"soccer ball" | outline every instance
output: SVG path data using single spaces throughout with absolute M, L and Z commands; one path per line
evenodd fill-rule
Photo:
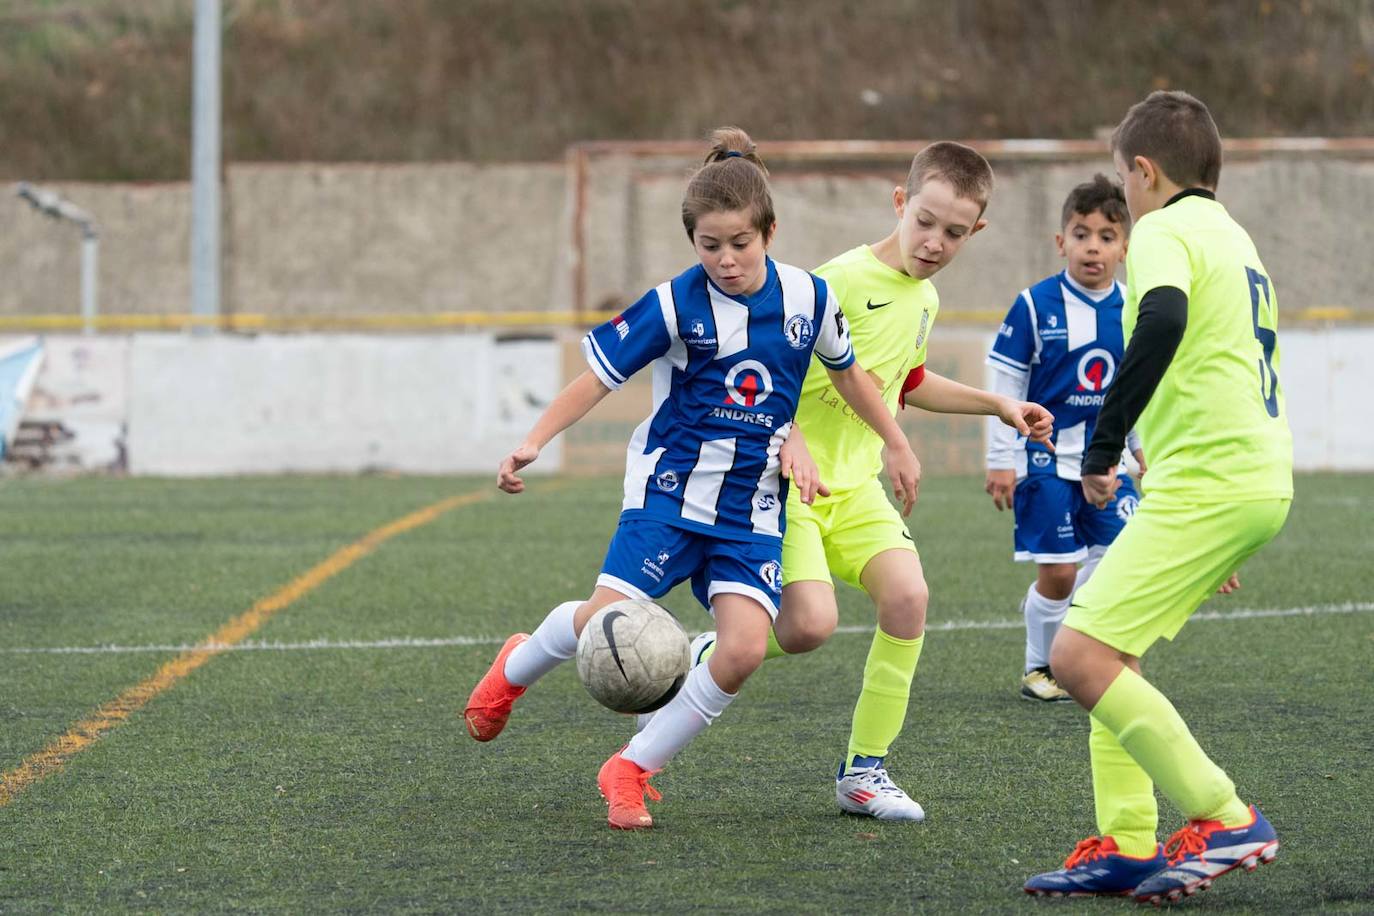
M 601 704 L 616 712 L 634 714 L 652 712 L 667 704 L 678 692 L 689 669 L 690 642 L 681 625 L 669 611 L 648 600 L 625 600 L 605 606 L 589 619 L 578 641 L 576 660 L 578 674 L 587 691 Z

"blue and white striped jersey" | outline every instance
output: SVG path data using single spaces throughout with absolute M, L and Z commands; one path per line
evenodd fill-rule
M 618 316 L 588 333 L 581 343 L 589 365 L 603 383 L 615 390 L 640 368 L 653 365 L 653 412 L 635 431 L 628 446 L 622 519 L 647 518 L 729 540 L 778 541 L 784 529 L 785 481 L 780 480 L 778 452 L 788 434 L 813 351 L 829 367 L 842 370 L 855 361 L 843 315 L 824 281 L 801 269 L 768 259 L 765 286 L 747 298 L 728 295 L 712 284 L 700 264 L 653 289 Z
M 1102 291 L 1088 291 L 1062 271 L 1022 291 L 1007 314 L 987 358 L 988 365 L 1022 384 L 1023 397 L 1046 407 L 1055 416 L 1054 451 L 1012 433 L 993 430 L 988 467 L 1015 467 L 1018 477 L 1049 473 L 1068 480 L 1080 480 L 1083 451 L 1093 432 L 1103 400 L 1119 366 L 1124 350 L 1122 326 L 1123 286 L 1119 282 Z M 1014 441 L 1010 464 L 1003 464 L 1005 447 Z

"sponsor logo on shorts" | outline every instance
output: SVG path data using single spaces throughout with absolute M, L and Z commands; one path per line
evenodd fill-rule
M 1116 514 L 1123 522 L 1127 522 L 1135 513 L 1138 507 L 1139 502 L 1137 497 L 1133 495 L 1125 495 L 1118 499 L 1116 505 Z
M 1037 468 L 1044 468 L 1049 466 L 1051 462 L 1051 457 L 1049 453 L 1041 451 L 1036 451 L 1031 453 L 1031 461 Z
M 761 494 L 755 501 L 755 506 L 762 511 L 769 511 L 777 507 L 779 503 L 778 498 L 772 494 Z
M 655 480 L 657 486 L 664 492 L 672 492 L 677 489 L 679 482 L 679 478 L 674 470 L 669 469 L 658 474 Z
M 779 593 L 781 589 L 781 579 L 782 573 L 781 564 L 775 560 L 770 560 L 762 565 L 759 569 L 759 575 L 768 586 L 773 593 Z

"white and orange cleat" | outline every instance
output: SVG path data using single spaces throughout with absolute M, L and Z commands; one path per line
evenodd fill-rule
M 518 633 L 513 635 L 506 641 L 489 669 L 472 691 L 463 714 L 468 732 L 473 739 L 482 742 L 490 741 L 500 734 L 507 722 L 515 701 L 525 692 L 527 688 L 510 683 L 504 673 L 505 663 L 512 651 L 530 638 L 528 634 Z
M 621 756 L 621 752 L 617 752 L 604 763 L 598 775 L 598 786 L 601 794 L 608 804 L 608 823 L 613 829 L 632 830 L 652 827 L 653 821 L 644 802 L 645 796 L 654 801 L 660 800 L 662 795 L 648 782 L 658 771 L 646 770 Z

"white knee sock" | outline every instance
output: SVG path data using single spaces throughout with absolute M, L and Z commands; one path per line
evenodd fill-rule
M 703 664 L 691 669 L 681 690 L 629 743 L 622 756 L 647 770 L 658 770 L 671 758 L 717 718 L 737 695 L 724 692 L 716 683 L 709 672 L 709 665 Z
M 519 686 L 528 686 L 563 662 L 573 657 L 576 653 L 578 638 L 574 628 L 573 617 L 582 601 L 569 601 L 559 605 L 552 610 L 527 641 L 516 648 L 507 658 L 505 666 L 505 676 L 510 683 Z
M 1076 573 L 1075 581 L 1070 596 L 1070 602 L 1076 591 L 1086 583 L 1096 569 L 1107 549 L 1107 546 L 1094 546 L 1088 548 L 1088 556 Z
M 1069 607 L 1070 599 L 1054 600 L 1041 596 L 1033 582 L 1027 592 L 1024 608 L 1026 635 L 1025 665 L 1027 671 L 1048 665 L 1050 648 Z

